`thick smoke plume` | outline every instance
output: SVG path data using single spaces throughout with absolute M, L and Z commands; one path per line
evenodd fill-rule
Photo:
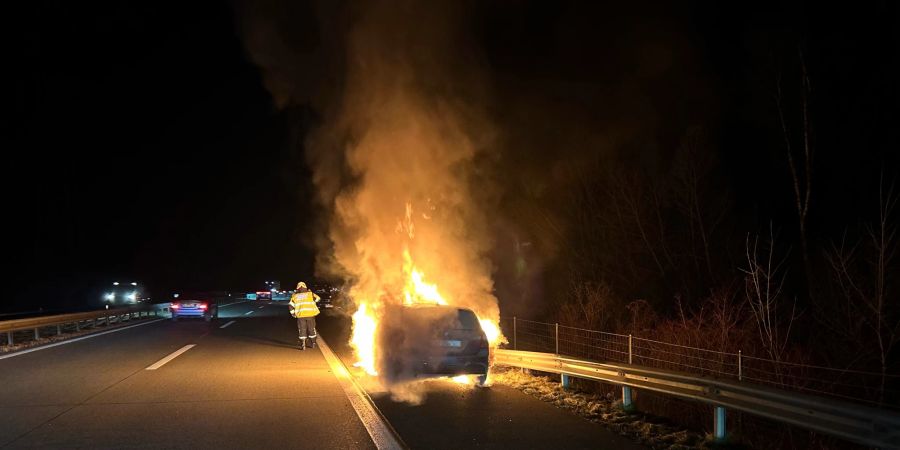
M 331 47 L 340 48 L 342 57 L 331 63 L 341 69 L 337 78 L 323 82 L 333 93 L 318 106 L 320 122 L 308 136 L 305 146 L 319 200 L 327 214 L 327 239 L 321 239 L 317 263 L 320 274 L 340 277 L 349 281 L 353 301 L 367 304 L 379 315 L 384 306 L 404 303 L 404 288 L 413 269 L 422 275 L 424 284 L 433 285 L 448 304 L 473 309 L 480 318 L 498 321 L 499 311 L 491 277 L 492 265 L 487 256 L 492 244 L 489 229 L 495 189 L 488 175 L 492 161 L 488 151 L 494 131 L 482 107 L 485 97 L 477 53 L 468 51 L 460 26 L 464 12 L 453 6 L 438 7 L 433 3 L 396 2 L 368 5 L 352 18 L 337 20 L 345 30 Z M 297 71 L 275 70 L 264 79 L 280 104 L 291 102 L 278 96 L 296 96 L 296 92 L 284 90 L 278 75 Z M 279 64 L 270 57 L 261 63 Z M 245 39 L 252 46 L 253 37 Z
M 348 36 L 345 84 L 334 109 L 326 116 L 324 125 L 312 135 L 307 144 L 322 202 L 332 211 L 328 230 L 336 266 L 323 269 L 348 275 L 353 281 L 353 297 L 399 303 L 405 281 L 403 252 L 407 249 L 415 265 L 454 304 L 474 308 L 485 317 L 497 318 L 496 300 L 492 297 L 491 266 L 485 255 L 489 248 L 485 192 L 491 189 L 480 176 L 478 165 L 491 133 L 484 116 L 467 98 L 477 86 L 464 84 L 478 79 L 472 74 L 460 74 L 455 68 L 473 64 L 453 57 L 451 44 L 459 37 L 453 34 L 453 11 L 429 11 L 432 20 L 409 11 L 410 7 L 380 7 L 363 14 Z M 343 181 L 335 190 L 334 180 Z M 334 164 L 336 156 L 343 164 Z
M 354 300 L 390 304 L 400 303 L 410 264 L 451 304 L 473 308 L 482 318 L 497 319 L 499 297 L 506 315 L 535 316 L 554 312 L 553 303 L 564 299 L 578 282 L 620 278 L 619 261 L 639 254 L 644 242 L 635 244 L 627 224 L 619 227 L 603 198 L 608 193 L 634 193 L 611 180 L 622 170 L 664 180 L 670 177 L 674 151 L 683 134 L 715 110 L 704 71 L 681 26 L 647 10 L 659 11 L 659 5 L 608 5 L 562 2 L 553 7 L 544 2 L 286 2 L 271 0 L 240 10 L 243 40 L 277 106 L 302 116 L 305 155 L 323 214 L 316 243 L 319 274 L 349 280 Z M 600 234 L 584 224 L 622 231 L 626 239 Z M 582 276 L 582 260 L 591 268 L 606 260 L 609 264 Z
M 434 300 L 406 298 L 413 270 L 423 275 L 421 282 L 434 287 L 449 304 L 473 309 L 482 319 L 499 320 L 498 300 L 492 295 L 491 265 L 486 255 L 490 248 L 486 192 L 493 190 L 479 171 L 492 132 L 485 117 L 468 98 L 477 87 L 477 75 L 456 69 L 475 66 L 474 61 L 453 51 L 460 36 L 455 34 L 454 10 L 411 11 L 412 7 L 383 8 L 367 11 L 354 26 L 347 43 L 346 79 L 340 100 L 324 125 L 308 141 L 317 185 L 332 213 L 328 234 L 336 265 L 325 269 L 342 273 L 352 281 L 351 296 L 358 304 L 368 304 L 384 330 L 396 316 L 382 313 L 385 305 Z M 336 190 L 332 188 L 336 165 L 321 155 L 340 155 L 342 172 L 350 174 Z M 376 362 L 394 359 L 390 352 L 408 350 L 381 345 L 375 347 Z M 424 330 L 419 338 L 408 336 L 415 328 L 405 323 L 407 340 L 432 343 L 434 330 Z

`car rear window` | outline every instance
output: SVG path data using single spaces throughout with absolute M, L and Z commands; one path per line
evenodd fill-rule
M 458 309 L 458 320 L 461 326 L 459 328 L 469 330 L 474 330 L 478 329 L 479 323 L 476 315 L 472 311 L 463 309 Z
M 471 310 L 463 309 L 457 309 L 446 307 L 415 307 L 413 308 L 405 308 L 403 313 L 409 320 L 413 320 L 419 323 L 431 323 L 433 327 L 445 327 L 449 326 L 454 329 L 473 330 L 479 329 L 479 325 L 477 317 Z

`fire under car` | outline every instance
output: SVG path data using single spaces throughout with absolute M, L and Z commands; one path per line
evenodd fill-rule
M 448 306 L 426 305 L 388 307 L 381 321 L 377 338 L 379 345 L 379 371 L 389 382 L 399 382 L 424 378 L 451 377 L 459 375 L 475 375 L 478 384 L 483 385 L 486 381 L 489 367 L 490 349 L 489 343 L 476 315 L 472 310 Z

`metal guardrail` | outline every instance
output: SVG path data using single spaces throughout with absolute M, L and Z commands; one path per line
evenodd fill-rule
M 35 340 L 41 337 L 40 330 L 55 326 L 57 335 L 62 334 L 62 327 L 68 325 L 74 325 L 75 331 L 80 331 L 82 327 L 95 327 L 101 324 L 108 325 L 116 321 L 128 320 L 145 316 L 158 316 L 166 307 L 169 303 L 146 305 L 78 313 L 63 314 L 30 318 L 0 321 L 0 333 L 7 333 L 6 344 L 12 346 L 14 343 L 14 333 L 18 331 L 33 330 Z
M 772 387 L 777 389 L 839 399 L 900 412 L 900 371 L 877 372 L 860 370 L 850 367 L 831 367 L 812 364 L 805 359 L 791 360 L 769 360 L 757 348 L 749 354 L 742 353 L 739 349 L 731 352 L 691 345 L 703 342 L 708 336 L 687 333 L 681 336 L 683 342 L 667 342 L 657 339 L 585 329 L 554 323 L 548 323 L 505 317 L 499 322 L 503 331 L 510 341 L 507 349 L 552 353 L 580 359 L 637 365 L 649 368 L 682 372 L 718 379 L 727 379 Z
M 494 364 L 530 369 L 562 375 L 562 384 L 567 387 L 571 376 L 619 385 L 623 387 L 623 407 L 632 409 L 631 388 L 641 389 L 715 405 L 714 427 L 716 438 L 725 438 L 725 418 L 726 408 L 737 410 L 824 433 L 865 445 L 882 448 L 900 448 L 900 415 L 893 412 L 837 400 L 744 383 L 620 363 L 605 363 L 573 358 L 547 353 L 499 349 L 494 354 Z

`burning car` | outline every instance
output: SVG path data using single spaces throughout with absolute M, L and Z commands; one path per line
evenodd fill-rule
M 476 375 L 476 381 L 480 386 L 486 382 L 489 367 L 490 345 L 477 316 L 472 310 L 450 306 L 413 304 L 415 305 L 388 307 L 378 328 L 377 338 L 379 353 L 378 371 L 388 382 L 398 382 L 415 379 L 464 375 Z

